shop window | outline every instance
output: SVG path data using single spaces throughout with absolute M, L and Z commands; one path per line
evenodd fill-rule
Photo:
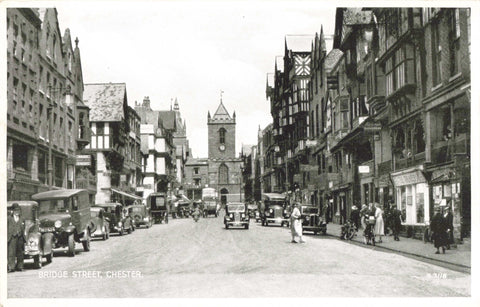
M 452 76 L 456 74 L 461 70 L 459 69 L 460 63 L 460 15 L 460 11 L 457 7 L 456 9 L 449 9 L 449 42 L 450 64 L 450 75 Z
M 455 137 L 457 137 L 461 135 L 469 133 L 470 129 L 470 109 L 468 108 L 456 108 L 454 111 L 454 127 Z

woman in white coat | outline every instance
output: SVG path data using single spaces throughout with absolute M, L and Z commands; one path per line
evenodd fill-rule
M 292 240 L 291 243 L 298 243 L 295 239 L 298 235 L 299 239 L 300 244 L 301 243 L 306 243 L 303 239 L 303 232 L 301 219 L 301 215 L 298 204 L 294 202 L 293 206 L 293 210 L 290 217 L 291 221 L 290 223 L 291 229 Z
M 382 236 L 384 236 L 384 228 L 383 211 L 378 203 L 375 203 L 375 208 L 376 206 L 375 213 L 375 222 L 374 233 L 376 237 L 378 236 L 379 238 L 378 243 L 382 243 Z

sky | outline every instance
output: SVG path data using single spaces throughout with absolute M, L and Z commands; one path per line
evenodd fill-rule
M 171 99 L 178 99 L 182 117 L 186 122 L 187 134 L 194 157 L 208 157 L 207 136 L 207 112 L 214 114 L 220 102 L 220 92 L 223 91 L 223 103 L 231 115 L 236 111 L 236 153 L 240 152 L 242 144 L 257 144 L 257 131 L 271 123 L 270 107 L 265 94 L 267 73 L 273 73 L 275 57 L 284 55 L 284 39 L 286 34 L 315 34 L 323 26 L 325 34 L 334 34 L 335 9 L 324 2 L 257 1 L 253 2 L 213 1 L 165 1 L 133 2 L 121 1 L 117 2 L 51 2 L 57 8 L 60 30 L 70 29 L 72 40 L 79 37 L 84 83 L 126 82 L 128 104 L 134 107 L 135 101 L 141 102 L 145 96 L 149 96 L 153 110 L 170 110 Z

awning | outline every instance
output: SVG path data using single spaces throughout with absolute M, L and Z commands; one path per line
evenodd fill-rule
M 118 194 L 122 195 L 126 197 L 138 200 L 143 200 L 143 198 L 142 197 L 131 194 L 111 188 L 111 191 Z

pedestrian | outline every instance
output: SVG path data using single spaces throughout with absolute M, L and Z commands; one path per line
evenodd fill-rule
M 430 228 L 432 233 L 432 237 L 436 250 L 435 254 L 440 254 L 439 249 L 441 246 L 443 254 L 445 251 L 445 247 L 448 241 L 447 232 L 447 225 L 446 221 L 444 217 L 441 213 L 439 207 L 436 207 L 434 211 L 435 213 L 430 223 Z
M 366 204 L 363 204 L 361 209 L 360 211 L 360 215 L 361 219 L 360 219 L 363 231 L 364 230 L 366 229 L 366 218 L 368 218 L 368 212 L 367 214 L 368 208 Z
M 294 239 L 299 236 L 299 243 L 306 243 L 303 239 L 303 232 L 301 220 L 301 214 L 300 212 L 298 203 L 294 203 L 293 206 L 293 210 L 290 218 L 290 222 L 292 239 L 291 243 L 296 243 L 298 242 Z
M 446 221 L 448 238 L 447 244 L 446 246 L 448 251 L 450 249 L 450 245 L 453 244 L 454 244 L 453 227 L 453 214 L 451 213 L 451 209 L 448 205 L 445 209 L 445 213 L 444 217 Z
M 23 271 L 24 259 L 24 243 L 26 242 L 24 233 L 25 229 L 24 222 L 21 217 L 21 212 L 20 207 L 18 203 L 14 203 L 12 206 L 12 215 L 8 215 L 7 220 L 7 230 L 8 252 L 8 272 L 12 272 L 15 270 L 19 271 Z
M 379 203 L 375 203 L 375 226 L 374 230 L 375 236 L 377 236 L 380 238 L 379 239 L 378 243 L 382 243 L 382 236 L 384 236 L 384 228 L 383 211 L 380 207 Z
M 352 206 L 352 210 L 350 215 L 350 219 L 353 223 L 355 226 L 356 230 L 360 229 L 359 228 L 360 218 L 360 213 L 357 206 L 353 205 L 355 206 Z
M 394 238 L 394 240 L 399 241 L 399 234 L 401 227 L 402 220 L 401 217 L 401 211 L 397 209 L 393 202 L 391 205 L 390 214 L 390 224 Z

